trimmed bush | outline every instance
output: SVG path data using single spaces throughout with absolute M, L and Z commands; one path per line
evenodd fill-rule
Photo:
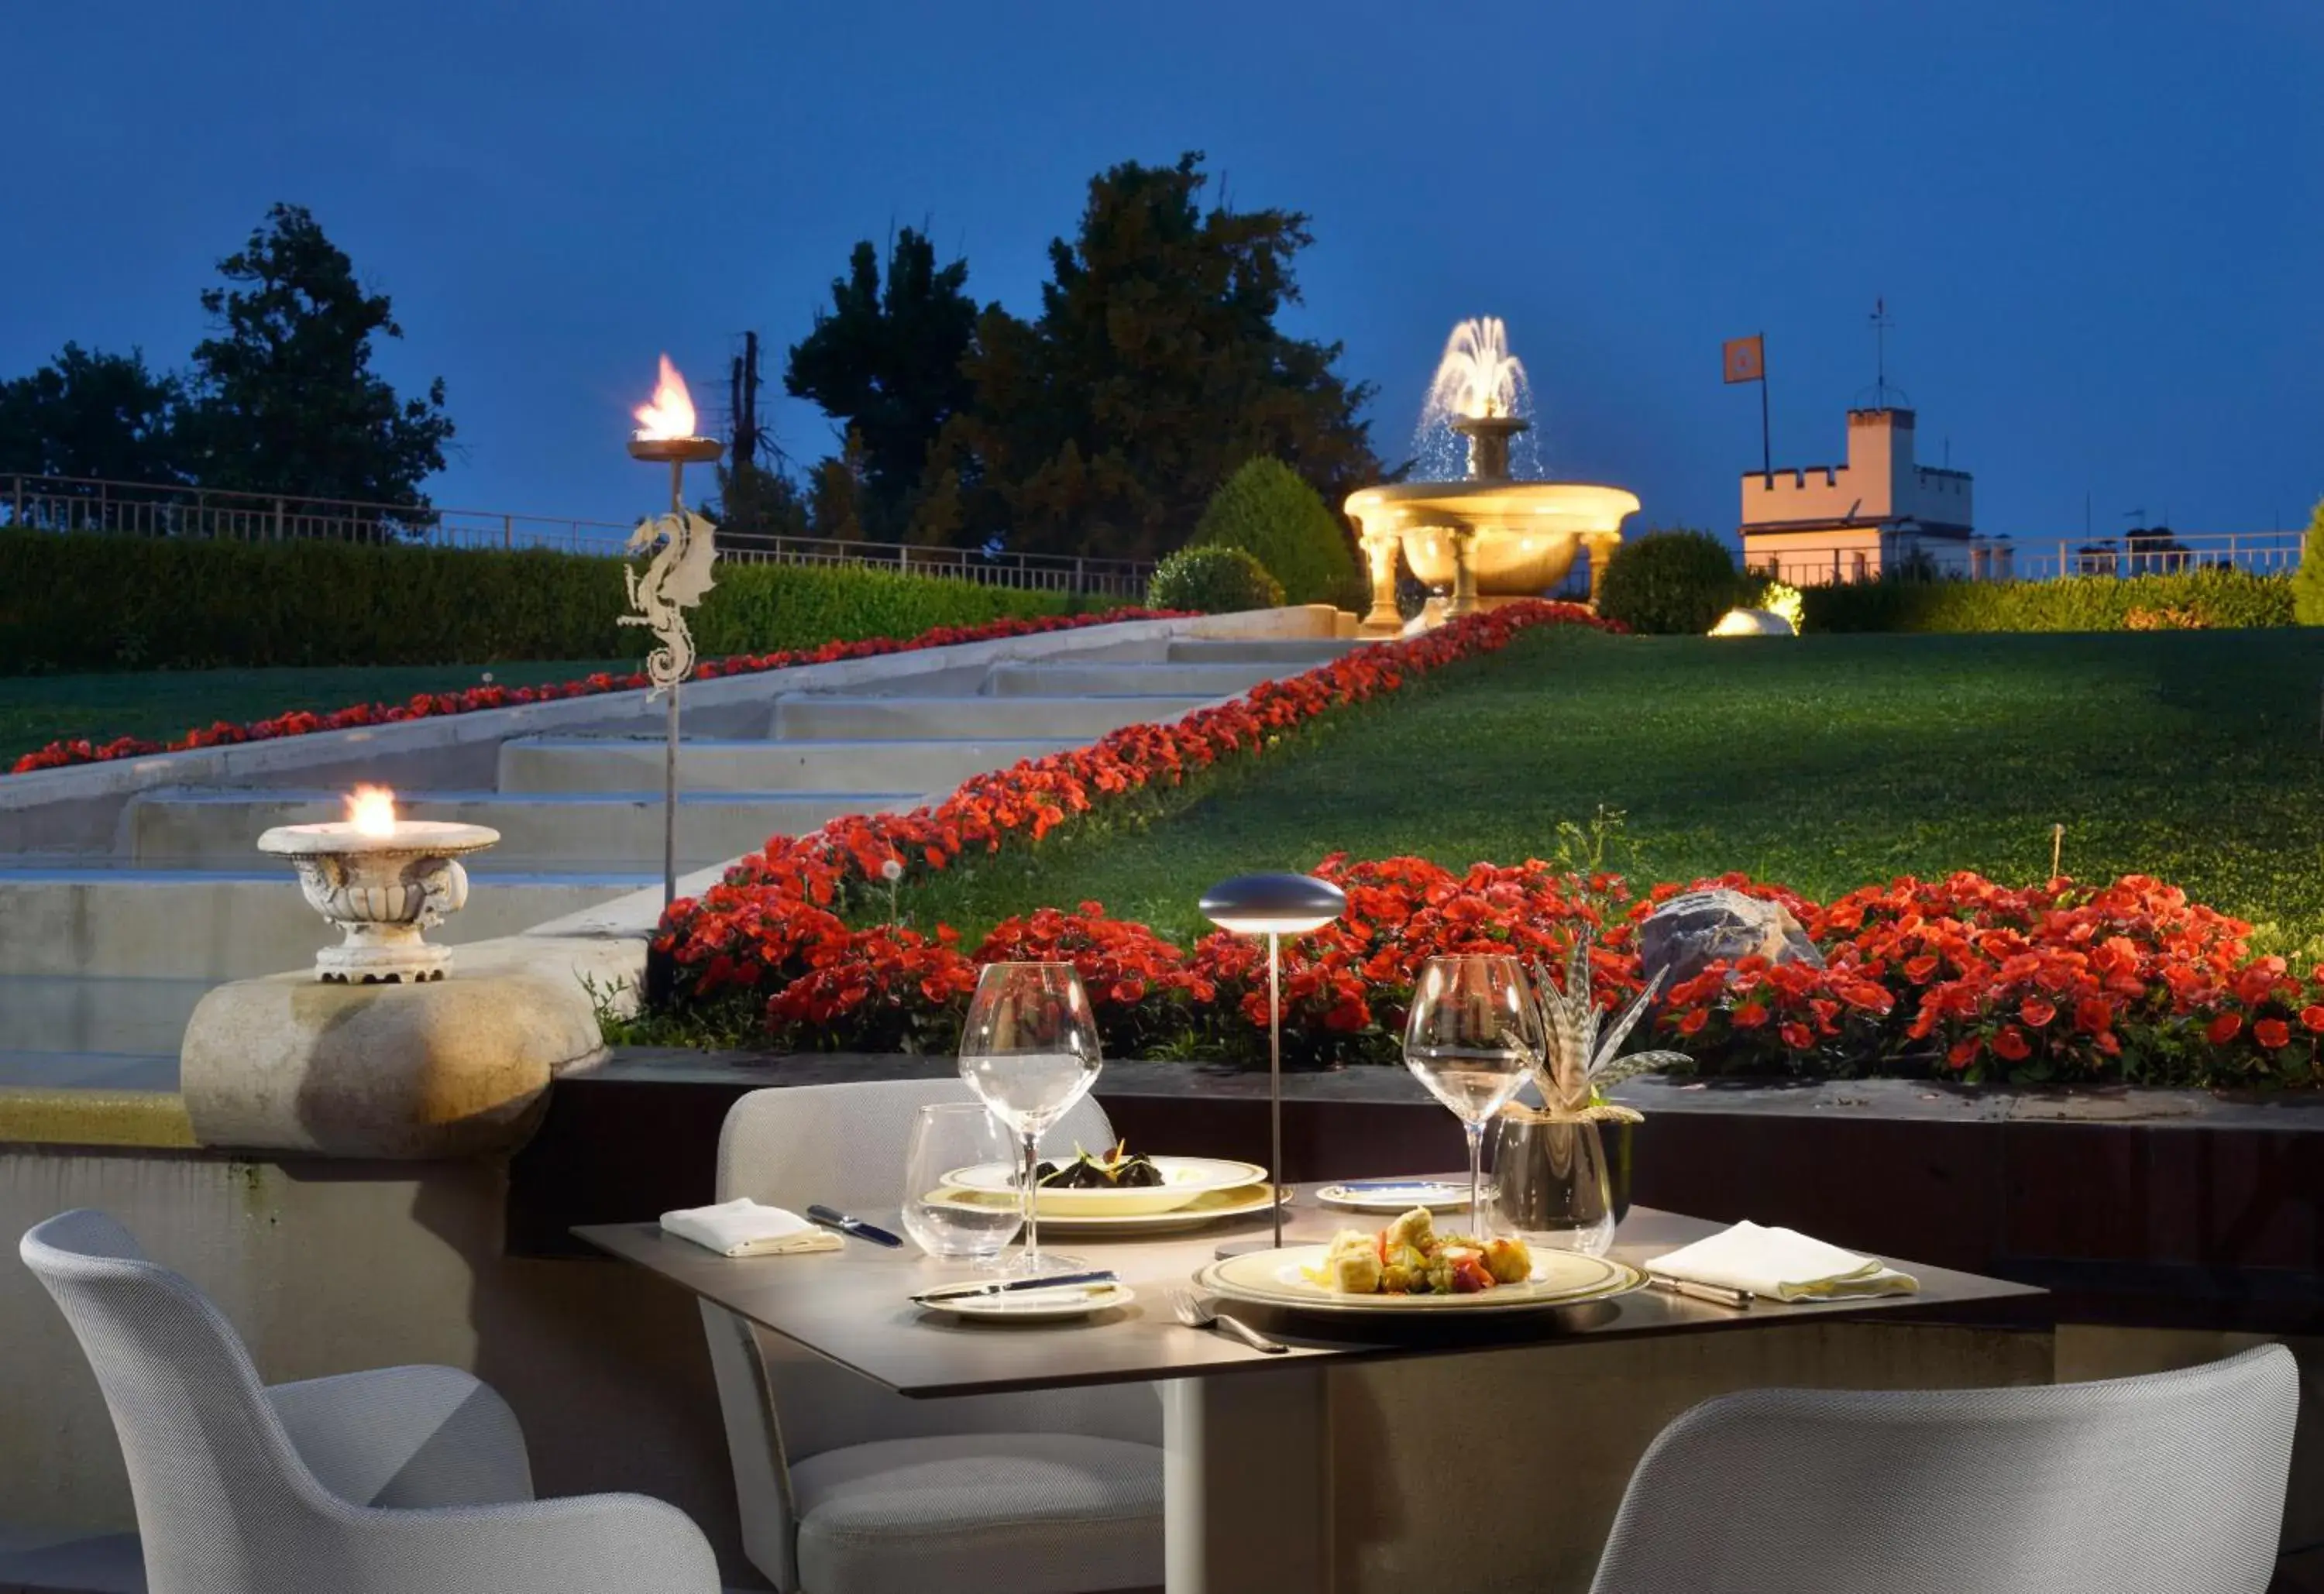
M 1969 632 L 2095 631 L 2175 629 L 2230 629 L 2289 625 L 2294 622 L 2294 580 L 2284 576 L 2256 575 L 2224 567 L 2125 578 L 2094 576 L 2019 582 L 1900 578 L 1806 586 L 1803 592 L 1808 631 Z
M 1599 595 L 1599 613 L 1641 633 L 1704 635 L 1721 615 L 1763 586 L 1765 582 L 1744 577 L 1737 569 L 1732 553 L 1719 539 L 1705 531 L 1674 529 L 1621 542 L 1609 560 Z
M 1277 607 L 1285 602 L 1284 587 L 1258 559 L 1241 548 L 1222 546 L 1200 546 L 1185 548 L 1167 557 L 1158 565 L 1149 583 L 1148 600 L 1149 607 L 1216 613 Z
M 459 550 L 311 541 L 246 543 L 0 530 L 0 675 L 130 668 L 475 663 L 643 656 L 652 643 L 643 628 L 615 625 L 628 604 L 618 560 L 545 551 Z M 715 587 L 693 615 L 693 631 L 702 657 L 922 632 L 936 626 L 1065 613 L 1064 597 L 859 567 L 721 565 Z
M 2324 501 L 2319 501 L 2312 511 L 2310 524 L 2304 536 L 2301 561 L 2292 576 L 2295 617 L 2300 625 L 2324 625 Z
M 1285 601 L 1292 604 L 1342 603 L 1361 585 L 1349 534 L 1342 521 L 1305 481 L 1277 459 L 1264 456 L 1246 461 L 1212 496 L 1188 547 L 1224 546 L 1247 551 L 1280 583 Z

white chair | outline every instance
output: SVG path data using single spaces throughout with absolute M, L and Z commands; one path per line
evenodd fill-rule
M 1163 1561 L 1160 1405 L 1153 1385 L 935 1400 L 908 1400 L 707 1302 L 702 1307 L 733 1459 L 746 1553 L 783 1594 L 1069 1594 L 1160 1585 Z M 814 1202 L 857 1212 L 899 1206 L 908 1131 L 920 1105 L 973 1100 L 963 1083 L 950 1079 L 774 1088 L 749 1093 L 732 1107 L 722 1129 L 715 1191 L 720 1201 L 743 1196 L 797 1211 Z M 1050 1144 L 1111 1145 L 1114 1136 L 1100 1108 L 1085 1099 L 1050 1132 Z
M 615 1494 L 535 1502 L 522 1436 L 512 1411 L 486 1385 L 448 1367 L 404 1367 L 263 1387 L 232 1324 L 190 1281 L 146 1259 L 129 1232 L 105 1214 L 83 1209 L 50 1219 L 23 1235 L 19 1254 L 59 1304 L 97 1377 L 124 1453 L 151 1594 L 718 1594 L 720 1583 L 709 1543 L 682 1511 L 645 1497 Z
M 2299 1396 L 2297 1365 L 2283 1346 L 2270 1345 L 2199 1368 L 2110 1381 L 1994 1390 L 1875 1392 L 1757 1391 L 1712 1399 L 1680 1415 L 1653 1442 L 1635 1470 L 1600 1561 L 1591 1594 L 2262 1594 L 2274 1571 Z

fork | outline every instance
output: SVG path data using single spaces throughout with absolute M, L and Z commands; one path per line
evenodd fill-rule
M 1199 1328 L 1222 1330 L 1256 1350 L 1270 1354 L 1285 1354 L 1289 1347 L 1268 1338 L 1238 1318 L 1219 1312 L 1213 1301 L 1181 1287 L 1167 1291 L 1176 1317 L 1185 1325 Z

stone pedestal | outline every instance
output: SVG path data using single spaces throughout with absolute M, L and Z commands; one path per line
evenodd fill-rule
M 546 968 L 461 974 L 427 984 L 355 986 L 320 982 L 309 972 L 229 983 L 205 995 L 189 1021 L 181 1047 L 180 1090 L 196 1139 L 203 1146 L 369 1157 L 419 1158 L 465 1156 L 510 1147 L 526 1137 L 555 1073 L 600 1050 L 600 1031 L 590 1000 L 568 971 Z

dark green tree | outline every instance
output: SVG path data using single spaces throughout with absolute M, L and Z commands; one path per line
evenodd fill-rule
M 931 447 L 946 420 L 964 408 L 972 390 L 962 367 L 977 319 L 977 307 L 964 290 L 968 269 L 964 259 L 937 268 L 931 242 L 912 228 L 903 228 L 890 244 L 884 281 L 875 247 L 868 239 L 854 246 L 848 275 L 832 281 L 832 309 L 817 312 L 811 334 L 788 350 L 784 382 L 790 395 L 814 401 L 861 443 L 865 515 L 877 533 L 898 536 L 909 518 Z
M 456 428 L 444 410 L 444 383 L 437 378 L 422 398 L 402 400 L 372 367 L 375 338 L 402 336 L 387 295 L 364 290 L 349 260 L 304 207 L 276 204 L 243 249 L 218 263 L 226 286 L 204 290 L 201 305 L 217 322 L 217 333 L 193 351 L 192 396 L 184 428 L 196 475 L 206 487 L 426 507 L 421 483 L 445 466 L 444 450 Z
M 69 342 L 50 364 L 26 375 L 0 383 L 0 472 L 168 484 L 182 481 L 174 422 L 181 389 L 175 376 L 149 370 L 139 350 L 126 355 L 88 351 Z
M 1299 212 L 1202 207 L 1202 155 L 1189 152 L 1170 168 L 1123 163 L 1093 180 L 1076 239 L 1054 241 L 1040 317 L 1028 324 L 994 307 L 982 317 L 964 367 L 975 388 L 970 410 L 951 428 L 969 489 L 968 540 L 1001 531 L 1015 548 L 1148 557 L 1182 543 L 1213 491 L 1246 459 L 1272 454 L 1334 504 L 1379 472 L 1360 412 L 1371 392 L 1335 371 L 1342 347 L 1291 337 L 1275 324 L 1280 311 L 1300 301 L 1293 262 L 1313 240 Z
M 721 464 L 717 469 L 719 493 L 715 509 L 706 507 L 705 513 L 717 524 L 721 545 L 745 548 L 778 538 L 802 538 L 810 534 L 808 505 L 798 484 L 786 472 L 756 465 L 734 465 Z

